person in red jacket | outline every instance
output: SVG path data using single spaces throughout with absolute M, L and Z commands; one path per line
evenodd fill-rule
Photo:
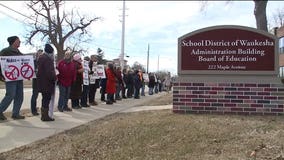
M 57 77 L 58 78 L 59 94 L 58 105 L 58 109 L 60 112 L 67 111 L 72 111 L 72 109 L 68 107 L 68 100 L 70 95 L 71 87 L 72 83 L 75 82 L 76 78 L 76 68 L 71 56 L 71 51 L 66 51 L 65 54 L 64 59 L 63 59 L 58 63 L 57 68 L 59 73 Z
M 106 87 L 107 99 L 106 104 L 113 104 L 114 100 L 114 95 L 116 92 L 116 77 L 114 69 L 113 63 L 108 63 L 108 65 L 106 71 L 107 80 Z

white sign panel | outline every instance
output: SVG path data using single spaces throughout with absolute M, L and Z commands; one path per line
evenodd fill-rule
M 149 75 L 147 73 L 143 73 L 143 76 L 144 82 L 149 82 Z
M 95 80 L 98 79 L 102 78 L 101 79 L 107 78 L 106 77 L 104 69 L 104 65 L 93 65 L 92 72 L 93 70 L 93 74 L 90 75 L 90 84 L 95 84 Z
M 83 75 L 83 85 L 89 85 L 89 69 L 90 71 L 89 66 L 89 61 L 84 60 L 83 63 L 83 70 L 84 68 Z
M 31 55 L 26 55 L 22 56 L 1 56 L 0 59 L 2 75 L 4 76 L 6 82 L 10 81 L 23 80 L 29 80 L 36 77 L 34 69 L 34 65 L 33 56 Z
M 97 77 L 98 77 L 102 79 L 106 78 L 105 72 L 104 65 L 97 65 L 96 68 L 97 66 L 96 71 Z

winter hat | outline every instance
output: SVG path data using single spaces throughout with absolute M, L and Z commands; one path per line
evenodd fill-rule
M 16 36 L 10 36 L 12 37 L 8 37 L 7 40 L 9 43 L 9 45 L 11 45 L 18 39 L 20 38 Z
M 49 44 L 45 44 L 45 46 L 44 51 L 49 54 L 53 54 L 54 50 L 53 47 Z
M 73 61 L 74 60 L 78 62 L 82 62 L 81 56 L 77 53 L 77 55 L 76 53 L 73 57 Z
M 89 61 L 90 61 L 90 57 L 89 56 L 85 56 L 84 59 L 84 60 Z

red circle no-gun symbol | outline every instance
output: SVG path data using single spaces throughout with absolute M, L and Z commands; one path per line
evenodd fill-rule
M 17 67 L 13 65 L 9 65 L 8 67 L 9 68 L 5 70 L 5 76 L 10 80 L 16 80 L 19 76 L 19 71 Z
M 34 72 L 32 67 L 30 65 L 26 64 L 24 64 L 21 68 L 21 73 L 23 77 L 23 78 L 27 79 L 31 79 L 29 78 L 33 77 Z

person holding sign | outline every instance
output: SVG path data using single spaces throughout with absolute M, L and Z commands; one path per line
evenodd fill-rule
M 86 102 L 88 101 L 89 89 L 89 77 L 90 71 L 89 64 L 90 58 L 87 56 L 85 56 L 83 62 L 83 70 L 84 68 L 83 75 L 83 86 L 80 105 L 82 106 L 80 107 L 90 107 L 90 105 Z
M 100 80 L 97 74 L 97 56 L 95 55 L 91 55 L 91 58 L 89 63 L 90 73 L 90 79 L 89 90 L 90 88 L 89 93 L 89 104 L 93 106 L 98 105 L 97 101 L 95 100 L 97 88 L 101 87 L 100 86 Z
M 6 89 L 6 93 L 0 104 L 0 120 L 5 120 L 7 119 L 4 115 L 3 113 L 8 107 L 11 103 L 13 101 L 12 119 L 23 119 L 26 117 L 21 115 L 20 114 L 20 110 L 22 105 L 23 99 L 23 80 L 16 80 L 18 79 L 11 81 L 6 81 L 5 84 Z M 7 40 L 9 44 L 9 47 L 5 48 L 0 52 L 0 56 L 16 56 L 23 55 L 19 50 L 20 44 L 21 42 L 18 36 L 12 36 L 7 38 Z M 2 79 L 5 76 L 1 75 Z

